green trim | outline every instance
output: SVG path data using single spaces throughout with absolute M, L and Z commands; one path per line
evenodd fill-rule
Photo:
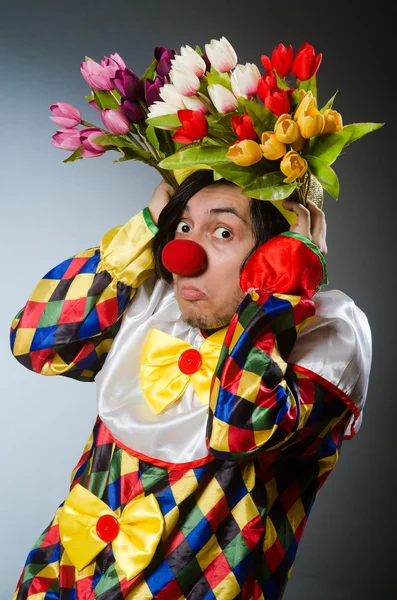
M 145 207 L 142 212 L 145 222 L 148 227 L 153 234 L 153 236 L 157 234 L 159 230 L 155 223 L 154 222 L 151 217 L 150 212 L 148 207 Z
M 323 274 L 323 279 L 319 285 L 318 290 L 324 285 L 327 285 L 329 282 L 328 277 L 328 273 L 326 263 L 324 257 L 317 246 L 308 238 L 302 234 L 292 231 L 287 231 L 280 234 L 281 235 L 292 237 L 301 241 L 306 244 L 306 246 L 310 248 L 319 258 L 321 262 L 322 266 Z

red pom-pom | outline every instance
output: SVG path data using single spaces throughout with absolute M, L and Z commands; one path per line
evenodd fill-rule
M 191 240 L 173 240 L 167 243 L 162 252 L 162 261 L 165 268 L 172 273 L 179 275 L 193 275 L 202 269 L 206 260 L 206 255 L 204 249 L 197 243 Z

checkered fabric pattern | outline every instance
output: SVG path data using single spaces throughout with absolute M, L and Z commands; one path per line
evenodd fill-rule
M 299 329 L 314 313 L 314 302 L 306 297 L 271 294 L 259 290 L 247 294 L 230 324 L 212 384 L 208 426 L 208 442 L 212 460 L 196 468 L 164 467 L 140 459 L 132 449 L 122 447 L 98 418 L 81 458 L 72 473 L 71 488 L 79 482 L 120 514 L 129 501 L 143 495 L 155 494 L 165 519 L 165 530 L 153 559 L 147 568 L 128 583 L 115 560 L 110 544 L 83 571 L 77 571 L 68 558 L 59 537 L 60 505 L 52 521 L 28 555 L 13 600 L 253 600 L 281 600 L 290 576 L 297 551 L 313 504 L 322 486 L 336 465 L 351 411 L 342 400 L 307 374 L 293 370 L 286 361 Z M 103 261 L 106 251 L 102 243 L 100 251 L 92 249 L 78 255 L 50 272 L 36 288 L 27 305 L 14 320 L 11 335 L 15 357 L 25 366 L 43 374 L 61 374 L 85 381 L 91 380 L 103 362 L 124 312 L 134 292 L 133 279 L 126 265 L 115 259 L 114 251 Z M 89 276 L 74 298 L 66 298 L 65 290 L 72 288 L 79 274 Z M 57 287 L 62 303 L 47 309 L 50 304 L 58 302 Z M 73 301 L 66 310 L 62 307 L 67 300 Z M 136 251 L 137 259 L 142 265 L 142 255 Z M 115 236 L 124 235 L 120 228 Z
M 30 370 L 45 375 L 62 375 L 82 381 L 92 381 L 103 365 L 113 340 L 121 325 L 121 318 L 134 295 L 136 288 L 153 271 L 154 263 L 151 247 L 151 242 L 157 230 L 146 208 L 128 221 L 125 225 L 113 228 L 102 238 L 100 246 L 91 248 L 72 256 L 49 271 L 39 282 L 31 294 L 26 304 L 13 319 L 10 338 L 11 351 L 19 362 Z

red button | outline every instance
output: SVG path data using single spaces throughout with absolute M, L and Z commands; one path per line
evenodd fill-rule
M 188 375 L 192 374 L 199 370 L 202 363 L 202 358 L 200 352 L 195 349 L 191 348 L 184 351 L 180 356 L 178 361 L 178 365 L 181 372 Z
M 119 532 L 120 527 L 117 519 L 112 515 L 102 515 L 98 520 L 96 526 L 96 531 L 101 540 L 105 542 L 110 542 L 114 540 L 117 536 Z

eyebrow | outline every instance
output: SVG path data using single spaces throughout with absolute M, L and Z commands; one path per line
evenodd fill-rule
M 233 214 L 241 220 L 247 225 L 249 224 L 247 222 L 234 207 L 218 207 L 218 208 L 214 208 L 209 211 L 209 214 L 213 215 L 217 214 L 226 213 Z M 184 210 L 184 211 L 189 212 L 190 212 L 190 208 L 187 204 Z

